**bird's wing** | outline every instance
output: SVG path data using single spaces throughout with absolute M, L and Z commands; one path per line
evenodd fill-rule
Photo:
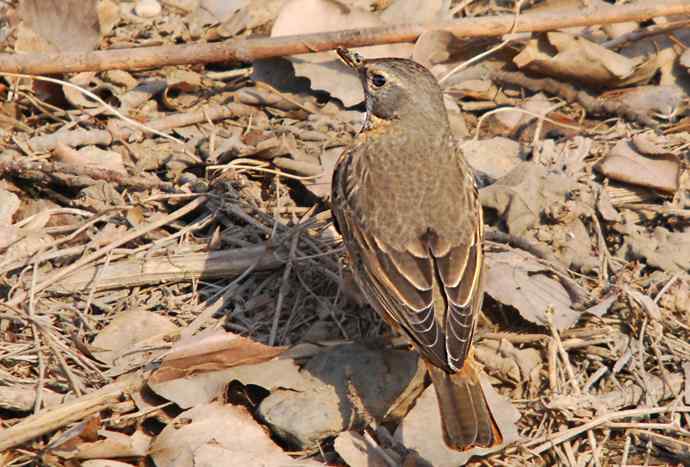
M 333 205 L 338 227 L 352 256 L 354 275 L 362 290 L 378 312 L 390 322 L 402 328 L 415 344 L 421 354 L 437 366 L 451 371 L 461 369 L 470 347 L 475 322 L 482 298 L 481 282 L 483 259 L 481 209 L 476 191 L 473 191 L 472 211 L 464 214 L 467 218 L 462 220 L 471 229 L 454 238 L 442 238 L 431 227 L 423 235 L 407 242 L 404 249 L 392 247 L 358 222 L 362 217 L 355 214 L 351 196 L 358 196 L 349 172 L 352 168 L 350 159 L 343 156 L 336 167 L 333 184 Z
M 477 317 L 482 304 L 483 294 L 482 280 L 483 276 L 483 227 L 481 206 L 479 207 L 473 231 L 468 232 L 464 242 L 453 245 L 440 239 L 432 243 L 431 253 L 446 303 L 443 329 L 445 335 L 446 355 L 449 366 L 455 370 L 461 369 L 468 354 L 471 343 Z

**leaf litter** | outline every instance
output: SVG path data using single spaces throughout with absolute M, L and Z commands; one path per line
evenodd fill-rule
M 474 64 L 458 66 L 502 41 L 491 39 L 459 39 L 437 30 L 424 33 L 415 44 L 362 47 L 364 56 L 414 56 L 442 81 L 454 131 L 476 171 L 487 224 L 487 292 L 474 353 L 486 372 L 482 381 L 505 442 L 497 448 L 456 453 L 444 447 L 434 392 L 425 384 L 423 364 L 361 301 L 349 275 L 328 208 L 332 166 L 361 126 L 361 91 L 357 78 L 341 69 L 330 52 L 215 67 L 186 66 L 80 74 L 61 77 L 89 91 L 89 96 L 69 85 L 2 77 L 0 116 L 0 329 L 3 346 L 0 355 L 0 456 L 3 462 L 93 466 L 158 465 L 324 465 L 379 466 L 679 464 L 687 462 L 690 340 L 690 200 L 687 111 L 687 18 L 513 35 L 497 52 Z M 88 2 L 88 16 L 74 15 L 75 2 L 66 2 L 47 19 L 44 0 L 0 5 L 8 19 L 4 52 L 103 49 L 345 29 L 506 13 L 493 2 L 337 1 L 196 2 L 192 1 Z M 535 7 L 566 15 L 580 7 L 550 0 Z M 111 105 L 130 121 L 113 115 L 103 104 Z M 138 122 L 163 133 L 147 133 Z

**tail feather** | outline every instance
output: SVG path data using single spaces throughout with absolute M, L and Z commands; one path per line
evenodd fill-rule
M 445 442 L 450 448 L 461 451 L 473 447 L 490 447 L 501 443 L 502 438 L 486 401 L 477 372 L 472 366 L 470 361 L 466 361 L 465 365 L 461 371 L 451 374 L 431 364 L 427 364 L 438 399 Z

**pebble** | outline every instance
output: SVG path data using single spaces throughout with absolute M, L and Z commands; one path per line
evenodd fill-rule
M 160 3 L 156 0 L 138 0 L 135 7 L 135 11 L 136 15 L 145 18 L 151 18 L 159 15 L 162 9 Z

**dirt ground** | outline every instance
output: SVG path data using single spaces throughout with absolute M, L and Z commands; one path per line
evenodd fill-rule
M 360 81 L 339 63 L 333 51 L 251 61 L 134 67 L 22 77 L 3 69 L 7 57 L 204 43 L 374 27 L 499 16 L 537 26 L 549 14 L 574 20 L 608 4 L 600 0 L 583 7 L 575 1 L 263 0 L 71 1 L 0 1 L 0 74 L 0 465 L 111 466 L 331 465 L 336 466 L 634 466 L 690 465 L 690 120 L 688 116 L 690 16 L 661 16 L 605 25 L 574 26 L 541 33 L 526 32 L 462 39 L 432 26 L 414 42 L 358 48 L 365 57 L 410 57 L 430 68 L 443 88 L 451 126 L 477 176 L 486 226 L 486 293 L 474 351 L 485 374 L 483 384 L 504 440 L 498 447 L 454 453 L 443 444 L 435 398 L 416 355 L 365 304 L 350 275 L 341 238 L 333 226 L 329 200 L 332 167 L 362 126 L 364 111 Z M 674 3 L 646 1 L 653 8 Z

